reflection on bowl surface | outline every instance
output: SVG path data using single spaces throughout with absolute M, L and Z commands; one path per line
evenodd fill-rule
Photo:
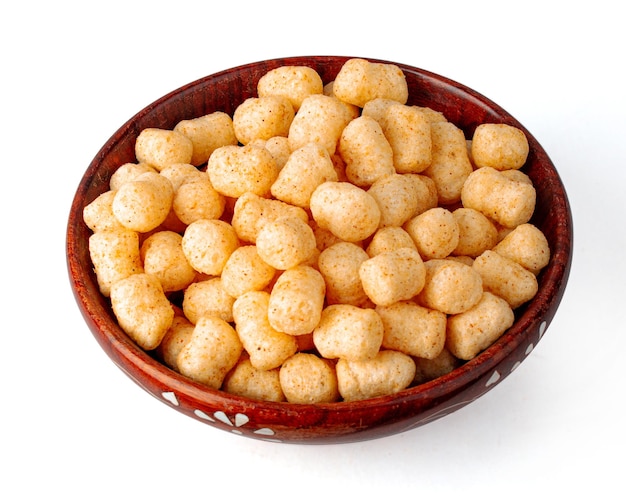
M 101 295 L 90 260 L 88 245 L 89 231 L 82 219 L 83 207 L 109 188 L 109 179 L 118 166 L 135 160 L 134 144 L 139 132 L 149 127 L 170 129 L 181 120 L 197 117 L 216 111 L 224 111 L 232 116 L 236 106 L 247 98 L 256 96 L 257 81 L 269 70 L 286 65 L 305 65 L 314 68 L 326 83 L 332 81 L 348 57 L 316 56 L 276 59 L 246 65 L 216 73 L 189 84 L 163 97 L 139 112 L 127 122 L 110 138 L 93 159 L 78 187 L 71 208 L 67 229 L 67 261 L 70 280 L 78 305 L 91 332 L 112 361 L 141 387 L 161 401 L 184 414 L 217 428 L 245 436 L 270 441 L 298 443 L 335 443 L 361 441 L 407 431 L 442 417 L 470 403 L 498 384 L 526 358 L 541 339 L 555 314 L 565 289 L 571 263 L 572 227 L 571 213 L 566 193 L 556 169 L 542 147 L 524 126 L 499 106 L 478 93 L 456 82 L 424 70 L 396 63 L 404 72 L 409 88 L 409 104 L 429 107 L 441 112 L 470 137 L 480 123 L 505 123 L 518 127 L 526 133 L 530 148 L 527 162 L 523 170 L 532 180 L 537 192 L 537 203 L 532 222 L 543 231 L 551 247 L 551 260 L 538 276 L 539 290 L 532 300 L 517 310 L 514 324 L 499 340 L 476 357 L 446 375 L 396 394 L 360 401 L 310 405 L 254 401 L 208 388 L 192 381 L 171 370 L 139 348 L 119 327 L 107 299 Z

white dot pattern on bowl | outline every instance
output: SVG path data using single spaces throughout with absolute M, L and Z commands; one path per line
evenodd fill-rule
M 242 430 L 250 421 L 248 416 L 242 413 L 236 413 L 231 418 L 223 411 L 215 411 L 212 416 L 199 409 L 192 411 L 197 418 L 216 424 L 220 422 L 230 427 L 230 432 L 240 435 L 243 434 Z M 458 402 L 441 409 L 434 413 L 406 427 L 402 432 L 410 430 L 435 420 L 471 403 L 480 396 L 480 394 L 469 400 Z M 252 431 L 255 436 L 267 441 L 276 442 L 282 442 L 282 440 L 275 437 L 275 431 L 267 427 L 263 427 Z M 495 369 L 485 383 L 485 387 L 489 387 L 498 383 L 502 377 L 501 372 Z M 175 392 L 167 391 L 161 393 L 162 397 L 171 404 L 175 406 L 179 406 L 179 402 Z M 547 322 L 543 320 L 538 329 L 538 334 L 540 340 L 547 329 Z M 525 351 L 527 357 L 534 349 L 534 344 L 530 342 Z M 522 362 L 518 361 L 510 368 L 510 373 L 514 371 Z

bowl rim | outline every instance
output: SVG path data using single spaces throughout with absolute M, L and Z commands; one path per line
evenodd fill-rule
M 563 194 L 552 209 L 564 214 L 563 224 L 567 227 L 552 249 L 550 262 L 542 272 L 542 284 L 536 296 L 525 306 L 513 325 L 497 341 L 474 358 L 447 374 L 424 383 L 405 389 L 398 393 L 357 401 L 310 404 L 258 401 L 210 388 L 187 378 L 155 359 L 136 345 L 111 318 L 103 297 L 94 302 L 84 286 L 84 281 L 94 279 L 77 258 L 77 224 L 82 223 L 82 207 L 89 201 L 84 198 L 89 186 L 98 175 L 98 164 L 134 126 L 139 119 L 182 93 L 194 90 L 216 79 L 244 71 L 266 61 L 256 61 L 223 70 L 203 77 L 175 89 L 147 105 L 126 121 L 105 143 L 94 157 L 81 179 L 71 205 L 66 236 L 66 262 L 71 286 L 80 311 L 98 342 L 117 366 L 142 387 L 131 367 L 136 367 L 163 386 L 200 402 L 205 401 L 230 408 L 234 412 L 243 412 L 260 406 L 270 411 L 283 411 L 287 408 L 298 411 L 349 413 L 356 408 L 371 408 L 393 403 L 401 396 L 409 401 L 419 399 L 436 399 L 460 390 L 469 383 L 488 374 L 523 342 L 530 331 L 547 328 L 563 296 L 571 265 L 573 237 L 572 214 L 565 189 L 556 168 L 535 137 L 519 122 L 500 106 L 478 92 L 454 80 L 414 66 L 375 58 L 361 57 L 369 61 L 395 64 L 404 71 L 412 72 L 446 86 L 510 118 L 509 122 L 526 132 L 532 150 L 543 154 L 542 162 L 548 162 L 552 176 L 550 182 L 558 184 Z M 335 58 L 346 60 L 357 56 L 297 56 L 269 60 L 269 62 L 282 65 L 309 60 L 313 63 Z

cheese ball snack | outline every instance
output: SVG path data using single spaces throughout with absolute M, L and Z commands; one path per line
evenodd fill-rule
M 167 217 L 171 209 L 174 193 L 173 188 L 169 180 L 157 173 L 148 172 L 140 175 L 135 180 L 124 183 L 115 193 L 112 203 L 112 209 L 113 213 L 120 223 L 127 228 L 138 232 L 145 233 L 157 228 Z
M 235 109 L 233 116 L 233 127 L 238 141 L 245 145 L 257 139 L 266 140 L 276 136 L 288 136 L 291 123 L 295 115 L 294 109 L 291 103 L 287 98 L 276 95 L 268 95 L 266 96 L 248 98 Z
M 454 260 L 444 259 L 433 259 L 425 262 L 425 283 L 417 299 L 420 304 L 426 307 L 440 311 L 446 314 L 457 314 L 465 311 L 477 304 L 483 294 L 483 283 L 480 274 L 472 267 Z
M 483 167 L 471 172 L 462 188 L 461 198 L 463 205 L 467 208 L 473 208 L 506 228 L 512 228 L 529 221 L 535 209 L 536 197 L 536 192 L 533 186 L 525 182 L 511 179 L 499 171 L 490 167 Z
M 170 326 L 159 345 L 156 349 L 156 353 L 159 359 L 161 359 L 165 365 L 176 371 L 179 371 L 177 363 L 177 359 L 180 352 L 191 336 L 194 328 L 194 324 L 190 322 L 187 318 L 176 313 Z
M 414 384 L 419 384 L 424 383 L 449 373 L 459 366 L 461 364 L 460 360 L 456 357 L 445 347 L 444 348 L 439 355 L 433 359 L 421 358 L 413 358 L 416 365 L 416 373 L 414 381 Z
M 159 171 L 168 165 L 174 163 L 191 163 L 193 152 L 193 144 L 191 140 L 181 133 L 176 131 L 157 128 L 146 128 L 141 131 L 136 139 L 135 148 L 135 155 L 138 163 L 147 163 Z
M 320 321 L 313 332 L 314 345 L 321 356 L 327 359 L 335 359 L 339 358 L 351 360 L 361 360 L 373 358 L 379 351 L 383 338 L 383 322 L 377 312 L 369 308 L 362 308 L 347 304 L 334 304 L 326 307 L 322 312 Z
M 529 151 L 529 146 L 527 138 L 523 131 L 516 127 L 505 124 L 484 123 L 477 126 L 472 137 L 471 154 L 476 167 L 491 167 L 498 170 L 519 169 L 525 164 Z
M 345 62 L 334 80 L 333 93 L 338 99 L 362 108 L 367 102 L 377 98 L 391 99 L 404 104 L 408 101 L 408 89 L 406 79 L 401 69 L 393 64 L 377 63 L 358 58 L 354 58 Z
M 198 272 L 219 277 L 226 262 L 235 249 L 239 247 L 239 240 L 233 227 L 226 222 L 218 219 L 200 219 L 187 226 L 183 236 L 182 245 L 183 251 L 191 266 Z
M 338 151 L 345 164 L 345 173 L 348 180 L 359 187 L 371 186 L 377 180 L 395 174 L 393 151 L 378 122 L 371 118 L 362 116 L 353 120 L 344 128 L 339 140 Z
M 304 404 L 331 403 L 339 400 L 339 395 L 336 372 L 330 361 L 321 358 L 312 353 L 299 352 L 290 358 L 281 366 L 279 376 L 282 389 L 288 402 Z
M 364 291 L 373 303 L 377 305 L 389 305 L 402 300 L 409 300 L 419 293 L 424 285 L 426 273 L 423 260 L 415 249 L 407 248 L 400 248 L 394 251 L 379 254 L 362 263 L 359 269 L 359 274 Z
M 97 196 L 94 200 L 84 207 L 83 212 L 83 219 L 86 225 L 94 232 L 107 229 L 122 229 L 124 227 L 115 216 L 112 209 L 112 203 L 117 191 L 109 190 Z
M 444 313 L 421 306 L 412 301 L 402 301 L 386 306 L 377 306 L 376 311 L 381 318 L 384 327 L 383 332 L 382 347 L 392 350 L 399 351 L 414 357 L 433 359 L 439 355 L 445 346 L 446 338 L 446 329 L 447 319 Z
M 421 173 L 432 163 L 432 137 L 430 122 L 427 117 L 419 108 L 398 103 L 386 106 L 379 121 L 383 131 L 393 151 L 393 162 L 397 173 Z
M 161 170 L 160 175 L 168 179 L 172 185 L 174 191 L 177 191 L 180 186 L 184 183 L 196 180 L 204 180 L 208 178 L 206 172 L 203 171 L 191 164 L 185 163 L 174 163 L 176 164 L 171 164 Z
M 268 318 L 271 325 L 276 330 L 293 335 L 302 335 L 312 332 L 319 322 L 324 304 L 325 290 L 325 283 L 321 274 L 311 266 L 300 265 L 283 272 L 275 282 L 270 295 Z
M 144 272 L 140 254 L 139 236 L 136 232 L 123 228 L 121 229 L 106 229 L 93 233 L 89 238 L 88 244 L 91 261 L 93 265 L 100 291 L 105 297 L 109 297 L 111 288 L 114 283 L 131 275 Z
M 481 213 L 471 208 L 460 207 L 452 212 L 458 226 L 459 232 L 458 242 L 452 253 L 457 256 L 464 255 L 462 256 L 476 257 L 486 250 L 491 248 L 498 242 L 498 231 L 495 225 L 485 216 Z
M 241 241 L 251 243 L 256 243 L 257 236 L 261 228 L 267 223 L 282 217 L 296 217 L 308 223 L 309 217 L 306 211 L 302 208 L 274 199 L 261 197 L 253 193 L 247 192 L 237 199 L 235 203 L 231 223 Z
M 395 251 L 400 248 L 409 248 L 418 251 L 413 240 L 409 234 L 401 227 L 395 226 L 386 226 L 378 229 L 365 250 L 370 258 L 382 253 Z
M 172 209 L 180 221 L 187 225 L 200 219 L 217 219 L 221 217 L 224 212 L 226 203 L 224 196 L 218 193 L 213 187 L 207 174 L 202 174 L 202 176 L 195 176 L 186 178 L 175 191 L 172 203 Z
M 318 186 L 324 182 L 337 180 L 337 174 L 327 150 L 321 145 L 314 143 L 308 143 L 293 151 L 271 187 L 271 194 L 277 199 L 295 206 L 305 208 L 309 207 L 311 195 Z
M 486 291 L 477 304 L 465 312 L 450 316 L 447 323 L 447 340 L 446 345 L 449 351 L 456 357 L 462 360 L 470 360 L 483 350 L 488 347 L 496 340 L 513 324 L 514 318 L 513 310 L 505 300 Z
M 362 306 L 367 303 L 368 299 L 362 285 L 359 273 L 359 268 L 369 257 L 363 248 L 353 243 L 340 241 L 327 247 L 318 256 L 318 268 L 324 279 L 326 286 L 326 300 L 328 304 L 350 304 L 356 306 Z
M 182 306 L 185 317 L 195 325 L 202 316 L 215 316 L 227 322 L 233 322 L 233 306 L 235 298 L 227 292 L 220 277 L 214 277 L 193 283 L 187 287 L 184 291 Z
M 221 389 L 226 392 L 259 401 L 265 401 L 282 402 L 286 400 L 281 387 L 278 369 L 266 370 L 261 370 L 254 367 L 248 358 L 243 356 L 231 371 L 226 375 Z
M 404 225 L 404 229 L 412 238 L 418 251 L 424 260 L 435 259 L 441 259 L 451 254 L 457 246 L 459 241 L 459 228 L 456 220 L 451 211 L 441 207 L 435 207 L 424 212 L 411 219 Z
M 232 297 L 237 298 L 247 292 L 261 290 L 267 287 L 275 277 L 276 269 L 262 259 L 259 255 L 255 245 L 244 245 L 235 249 L 226 262 L 222 270 L 221 277 L 222 285 L 227 293 Z
M 263 147 L 270 152 L 275 160 L 280 171 L 282 169 L 291 154 L 291 150 L 289 146 L 288 137 L 276 136 L 266 140 L 260 139 L 255 139 L 247 144 L 259 147 Z
M 518 307 L 532 298 L 536 293 L 538 289 L 538 283 L 535 274 L 525 268 L 516 262 L 492 250 L 487 250 L 475 259 L 472 267 L 482 278 L 484 289 L 506 300 L 513 309 Z
M 146 163 L 134 163 L 130 162 L 122 165 L 113 172 L 109 181 L 110 190 L 115 191 L 123 184 L 138 177 L 140 175 L 147 172 L 158 172 L 155 168 Z
M 290 148 L 293 151 L 302 147 L 308 143 L 313 143 L 325 148 L 330 156 L 335 153 L 338 141 L 345 126 L 355 117 L 351 109 L 338 99 L 321 94 L 307 96 L 303 101 L 292 122 L 288 136 Z
M 206 163 L 212 152 L 219 147 L 227 145 L 237 145 L 237 138 L 235 134 L 232 118 L 226 113 L 217 111 L 197 118 L 182 120 L 176 124 L 173 130 L 187 137 L 192 142 L 192 155 L 189 163 L 195 166 L 199 166 Z
M 379 225 L 381 214 L 376 200 L 366 191 L 348 182 L 329 182 L 323 183 L 317 187 L 311 196 L 310 203 L 310 208 L 313 218 L 320 227 L 327 229 L 340 239 L 351 242 L 364 240 L 375 232 Z M 343 214 L 350 214 L 349 218 Z
M 236 198 L 247 192 L 251 192 L 260 196 L 266 196 L 270 194 L 270 188 L 278 175 L 279 170 L 271 153 L 264 148 L 245 146 L 230 145 L 221 147 L 215 150 L 208 160 L 207 171 L 211 182 L 216 191 L 228 197 Z
M 380 226 L 401 226 L 411 218 L 428 208 L 436 206 L 437 202 L 434 184 L 422 176 L 393 173 L 375 181 L 367 191 L 376 201 L 381 212 Z
M 158 279 L 154 276 L 143 273 L 138 273 L 117 281 L 112 284 L 110 292 L 111 304 L 114 313 L 121 328 L 143 349 L 148 351 L 157 348 L 170 327 L 174 317 L 174 309 L 165 294 Z
M 424 174 L 434 180 L 437 189 L 439 205 L 447 205 L 458 202 L 461 198 L 461 191 L 467 178 L 472 173 L 473 168 L 468 156 L 466 142 L 463 131 L 450 122 L 437 122 L 431 123 L 432 153 L 432 160 L 430 165 L 424 170 Z
M 550 250 L 547 239 L 540 229 L 530 223 L 526 223 L 518 226 L 509 233 L 496 245 L 492 249 L 499 254 L 516 262 L 536 275 L 549 263 L 550 255 Z
M 258 254 L 266 263 L 278 270 L 285 270 L 298 265 L 307 261 L 316 253 L 316 240 L 313 231 L 309 225 L 298 217 L 281 217 L 264 225 L 260 230 L 256 239 L 256 246 Z
M 237 363 L 243 351 L 243 347 L 235 330 L 230 324 L 219 318 L 211 316 L 202 316 L 196 324 L 192 334 L 187 342 L 178 355 L 177 364 L 181 374 L 214 389 L 220 388 L 226 375 Z
M 262 370 L 269 370 L 280 367 L 286 359 L 296 353 L 297 349 L 296 337 L 276 330 L 269 324 L 268 313 L 270 294 L 264 291 L 251 291 L 242 295 L 235 300 L 233 307 L 233 316 L 237 332 L 244 348 L 248 354 L 251 364 L 256 368 Z
M 187 260 L 182 248 L 182 236 L 172 231 L 163 231 L 154 232 L 144 240 L 140 248 L 140 253 L 145 273 L 157 276 L 165 292 L 169 292 L 183 290 L 195 280 L 197 273 Z
M 295 66 L 284 66 L 273 69 L 264 74 L 259 80 L 257 87 L 257 92 L 260 97 L 271 96 L 281 96 L 289 100 L 294 110 L 298 111 L 304 99 L 310 95 L 323 93 L 323 83 L 321 77 L 314 69 L 307 66 Z
M 341 359 L 337 362 L 336 369 L 339 391 L 344 401 L 356 401 L 399 392 L 409 386 L 415 377 L 416 369 L 415 363 L 411 357 L 401 352 L 390 350 L 381 350 L 373 359 L 354 361 Z

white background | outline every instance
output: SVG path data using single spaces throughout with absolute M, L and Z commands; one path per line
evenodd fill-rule
M 407 493 L 416 498 L 453 498 L 532 498 L 557 493 L 561 499 L 575 493 L 615 499 L 623 488 L 625 432 L 623 423 L 625 326 L 624 191 L 626 180 L 624 53 L 626 46 L 617 2 L 440 2 L 385 1 L 381 2 L 132 2 L 4 2 L 0 8 L 1 92 L 0 177 L 2 212 L 2 322 L 0 366 L 0 497 L 5 498 L 233 498 L 329 497 Z M 434 423 L 396 436 L 355 444 L 324 446 L 274 444 L 248 439 L 206 426 L 176 412 L 138 388 L 103 353 L 84 324 L 70 290 L 65 263 L 65 228 L 71 199 L 85 169 L 103 143 L 132 115 L 164 94 L 207 74 L 256 60 L 293 55 L 349 55 L 397 61 L 433 71 L 470 86 L 507 109 L 534 134 L 554 161 L 568 190 L 575 223 L 575 253 L 568 289 L 551 327 L 528 359 L 493 391 L 467 407 Z

